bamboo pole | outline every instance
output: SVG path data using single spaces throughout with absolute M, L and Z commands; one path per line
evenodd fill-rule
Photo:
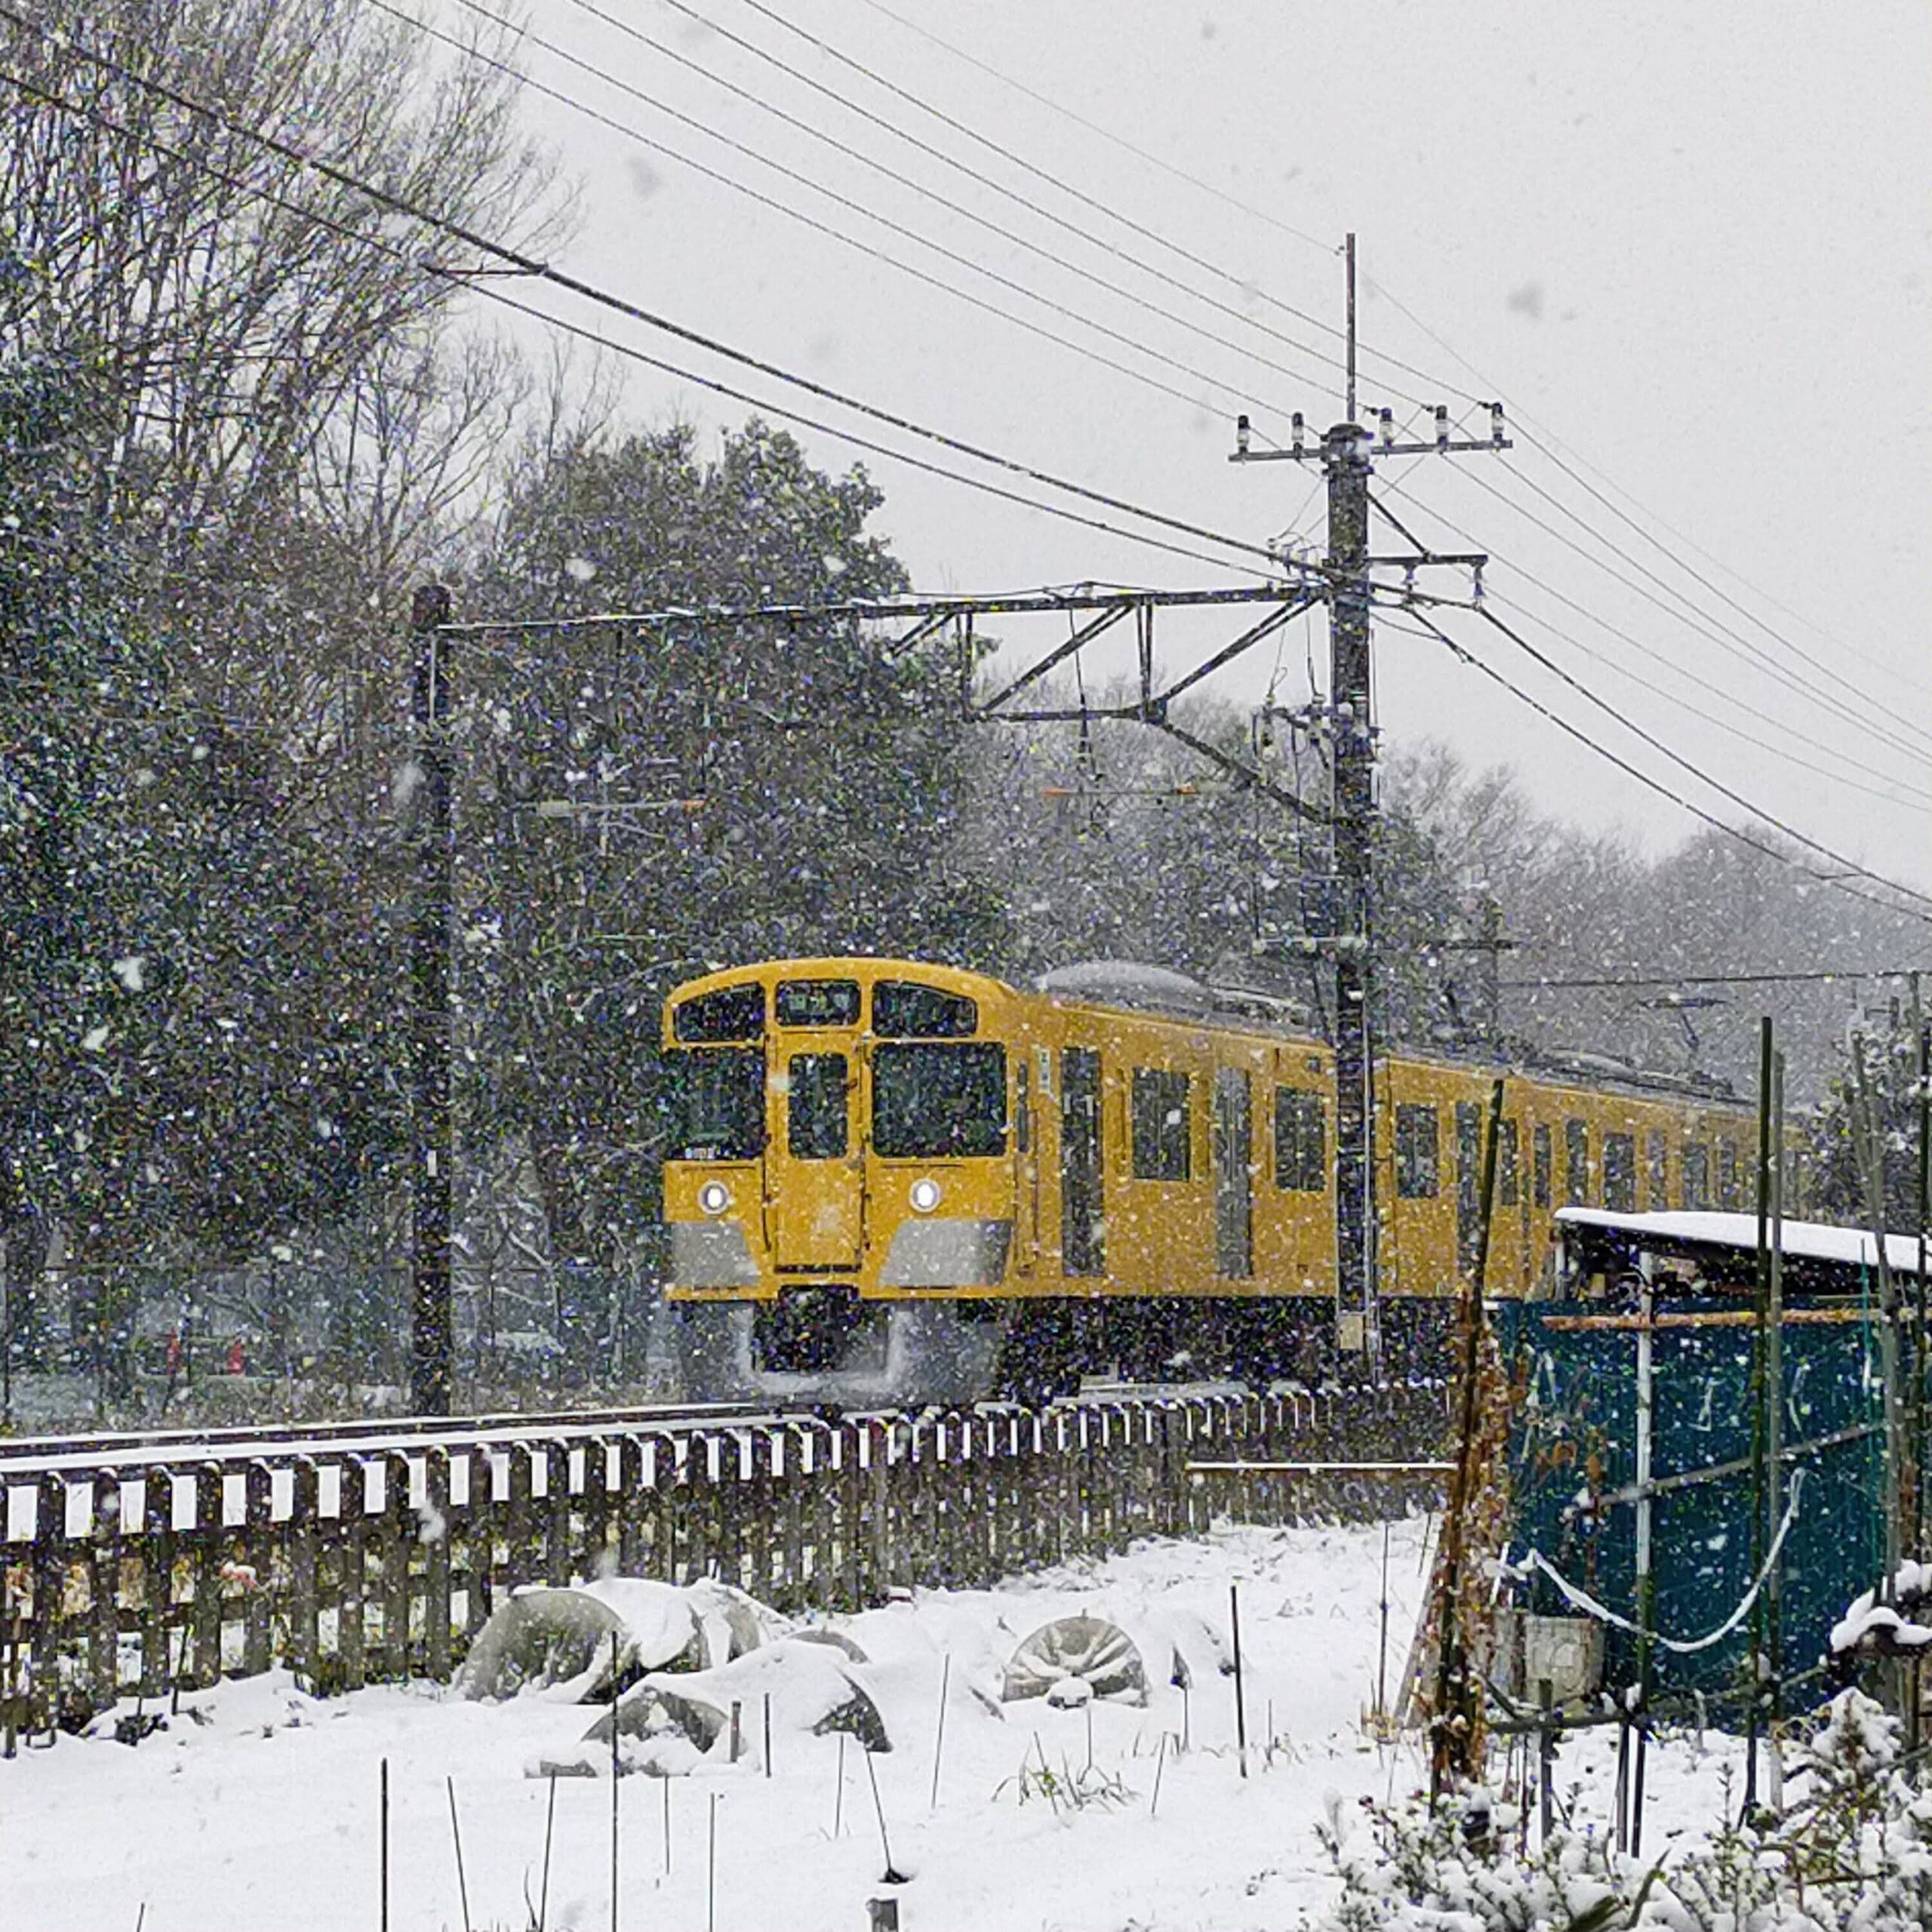
M 1913 1030 L 1916 1125 L 1917 1186 L 1916 1323 L 1914 1332 L 1912 1375 L 1913 1461 L 1915 1476 L 1913 1537 L 1915 1550 L 1924 1552 L 1927 1515 L 1928 1424 L 1927 1395 L 1927 1229 L 1932 1220 L 1932 1067 L 1928 1067 L 1927 1025 L 1922 1004 L 1919 974 L 1909 975 L 1910 1008 Z M 1918 1723 L 1915 1704 L 1913 1723 Z
M 1771 1178 L 1770 1240 L 1767 1277 L 1768 1321 L 1766 1368 L 1766 1527 L 1773 1535 L 1783 1514 L 1785 1401 L 1782 1349 L 1783 1324 L 1783 1235 L 1788 1161 L 1785 1140 L 1785 1055 L 1778 1051 L 1771 1059 L 1771 1104 L 1774 1153 Z M 1764 1597 L 1767 1650 L 1771 1663 L 1768 1684 L 1770 1727 L 1769 1798 L 1774 1809 L 1782 1805 L 1782 1771 L 1777 1730 L 1782 1716 L 1783 1653 L 1781 1603 L 1783 1555 L 1780 1549 L 1767 1580 Z
M 1452 1774 L 1473 1772 L 1469 1761 L 1470 1720 L 1466 1709 L 1451 1713 L 1451 1697 L 1465 1701 L 1468 1688 L 1460 1601 L 1466 1549 L 1468 1514 L 1474 1502 L 1478 1472 L 1475 1466 L 1484 1283 L 1494 1199 L 1497 1151 L 1504 1097 L 1504 1081 L 1500 1077 L 1493 1082 L 1482 1166 L 1480 1212 L 1476 1251 L 1464 1288 L 1458 1460 L 1443 1530 L 1444 1588 L 1438 1642 L 1438 1664 L 1432 1722 L 1430 1801 L 1433 1807 Z
M 1750 1371 L 1752 1491 L 1749 1574 L 1755 1576 L 1761 1570 L 1767 1534 L 1764 1512 L 1767 1494 L 1765 1373 L 1769 1326 L 1769 1236 L 1771 1178 L 1770 1161 L 1772 1019 L 1766 1014 L 1760 1018 L 1758 1050 L 1758 1146 L 1755 1196 L 1755 1250 L 1753 1308 L 1755 1317 Z M 1757 1801 L 1758 1749 L 1764 1654 L 1764 1617 L 1761 1595 L 1752 1609 L 1750 1626 L 1751 1690 L 1747 1705 L 1745 1804 L 1748 1810 Z
M 1896 1283 L 1890 1266 L 1885 1232 L 1882 1140 L 1876 1104 L 1866 1073 L 1863 1036 L 1854 1033 L 1852 1065 L 1857 1118 L 1863 1131 L 1855 1136 L 1861 1151 L 1868 1217 L 1875 1243 L 1880 1292 L 1879 1346 L 1884 1408 L 1885 1458 L 1881 1501 L 1884 1513 L 1884 1573 L 1881 1599 L 1888 1599 L 1894 1587 L 1901 1557 L 1898 1484 L 1902 1472 L 1903 1429 L 1898 1361 L 1898 1306 Z

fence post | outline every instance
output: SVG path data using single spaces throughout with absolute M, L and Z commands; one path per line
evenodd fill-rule
M 90 1543 L 88 1564 L 89 1595 L 89 1688 L 91 1700 L 96 1711 L 106 1709 L 117 1700 L 118 1691 L 119 1583 L 122 1538 L 121 1482 L 118 1472 L 104 1469 L 97 1472 L 92 1482 Z

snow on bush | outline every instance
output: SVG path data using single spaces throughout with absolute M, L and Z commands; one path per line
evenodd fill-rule
M 1340 1895 L 1314 1924 L 1313 1932 L 1615 1932 L 1618 1927 L 1657 1927 L 1670 1932 L 1924 1932 L 1932 1923 L 1932 1793 L 1917 1791 L 1899 1762 L 1898 1721 L 1854 1689 L 1834 1699 L 1823 1724 L 1787 1774 L 1798 1795 L 1781 1817 L 1762 1810 L 1651 1865 L 1620 1855 L 1598 1832 L 1555 1832 L 1534 1852 L 1513 1848 L 1515 1817 L 1478 1790 L 1430 1807 L 1419 1797 L 1391 1807 L 1367 1803 L 1367 1834 L 1351 1831 L 1337 1804 L 1317 1831 L 1342 1880 Z

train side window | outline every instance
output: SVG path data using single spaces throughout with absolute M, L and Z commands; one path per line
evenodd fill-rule
M 872 1031 L 881 1038 L 950 1038 L 971 1036 L 976 1030 L 978 1018 L 977 1003 L 969 997 L 919 983 L 881 980 L 875 984 L 872 996 Z
M 1519 1168 L 1519 1135 L 1518 1122 L 1506 1118 L 1499 1123 L 1496 1182 L 1499 1204 L 1507 1208 L 1518 1206 L 1521 1197 Z
M 1588 1125 L 1583 1120 L 1572 1116 L 1565 1120 L 1565 1198 L 1567 1205 L 1587 1204 L 1589 1194 Z
M 823 1159 L 844 1156 L 848 1148 L 848 1066 L 844 1055 L 835 1054 L 801 1054 L 792 1055 L 788 1063 L 787 1152 L 795 1159 Z
M 1396 1108 L 1395 1157 L 1398 1195 L 1404 1198 L 1432 1198 L 1437 1195 L 1439 1182 L 1439 1131 L 1437 1109 L 1431 1104 L 1399 1103 Z
M 1709 1159 L 1708 1146 L 1700 1142 L 1687 1141 L 1683 1146 L 1681 1165 L 1682 1207 L 1687 1210 L 1703 1210 L 1709 1206 Z
M 1191 1171 L 1189 1077 L 1186 1073 L 1161 1069 L 1137 1069 L 1133 1072 L 1131 1089 L 1131 1170 L 1134 1179 L 1161 1181 L 1186 1181 Z
M 1325 1109 L 1321 1094 L 1278 1084 L 1275 1097 L 1275 1181 L 1278 1189 L 1319 1193 L 1326 1191 Z
M 1605 1136 L 1603 1148 L 1603 1205 L 1612 1212 L 1632 1213 L 1636 1210 L 1637 1183 L 1635 1136 L 1629 1134 L 1611 1134 Z
M 1014 1111 L 1014 1128 L 1017 1150 L 1023 1154 L 1031 1150 L 1031 1124 L 1030 1064 L 1023 1051 L 1017 1057 Z
M 1647 1135 L 1646 1146 L 1647 1186 L 1646 1208 L 1651 1211 L 1665 1211 L 1668 1208 L 1668 1139 L 1662 1131 L 1654 1131 Z
M 1737 1143 L 1728 1137 L 1719 1139 L 1717 1150 L 1717 1171 L 1718 1204 L 1722 1209 L 1734 1211 L 1740 1207 L 1742 1197 L 1740 1183 Z
M 1533 1203 L 1537 1208 L 1547 1210 L 1552 1205 L 1552 1131 L 1547 1123 L 1534 1125 L 1533 1140 L 1534 1157 Z

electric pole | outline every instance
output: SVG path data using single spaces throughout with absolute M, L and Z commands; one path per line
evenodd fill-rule
M 1239 418 L 1233 462 L 1319 460 L 1327 485 L 1327 555 L 1322 574 L 1330 614 L 1334 883 L 1327 932 L 1308 936 L 1332 958 L 1334 999 L 1337 1347 L 1380 1361 L 1383 1342 L 1377 1275 L 1374 1092 L 1374 865 L 1377 812 L 1371 610 L 1377 589 L 1372 567 L 1399 564 L 1411 576 L 1423 564 L 1460 564 L 1480 572 L 1486 557 L 1432 552 L 1417 543 L 1414 553 L 1380 558 L 1369 548 L 1370 482 L 1374 457 L 1506 448 L 1500 404 L 1490 405 L 1491 435 L 1479 441 L 1452 440 L 1447 405 L 1436 405 L 1429 441 L 1397 443 L 1392 411 L 1379 411 L 1380 441 L 1356 420 L 1355 237 L 1346 236 L 1346 417 L 1312 448 L 1306 443 L 1303 417 L 1294 414 L 1291 448 L 1252 449 L 1249 418 Z
M 453 911 L 455 852 L 448 721 L 449 590 L 439 584 L 420 586 L 411 596 L 411 629 L 415 646 L 412 710 L 416 784 L 414 832 L 419 869 L 411 939 L 411 1151 L 410 1190 L 412 1251 L 411 1395 L 414 1414 L 447 1416 L 453 1407 L 454 1352 L 451 1267 L 453 1142 L 449 952 Z

